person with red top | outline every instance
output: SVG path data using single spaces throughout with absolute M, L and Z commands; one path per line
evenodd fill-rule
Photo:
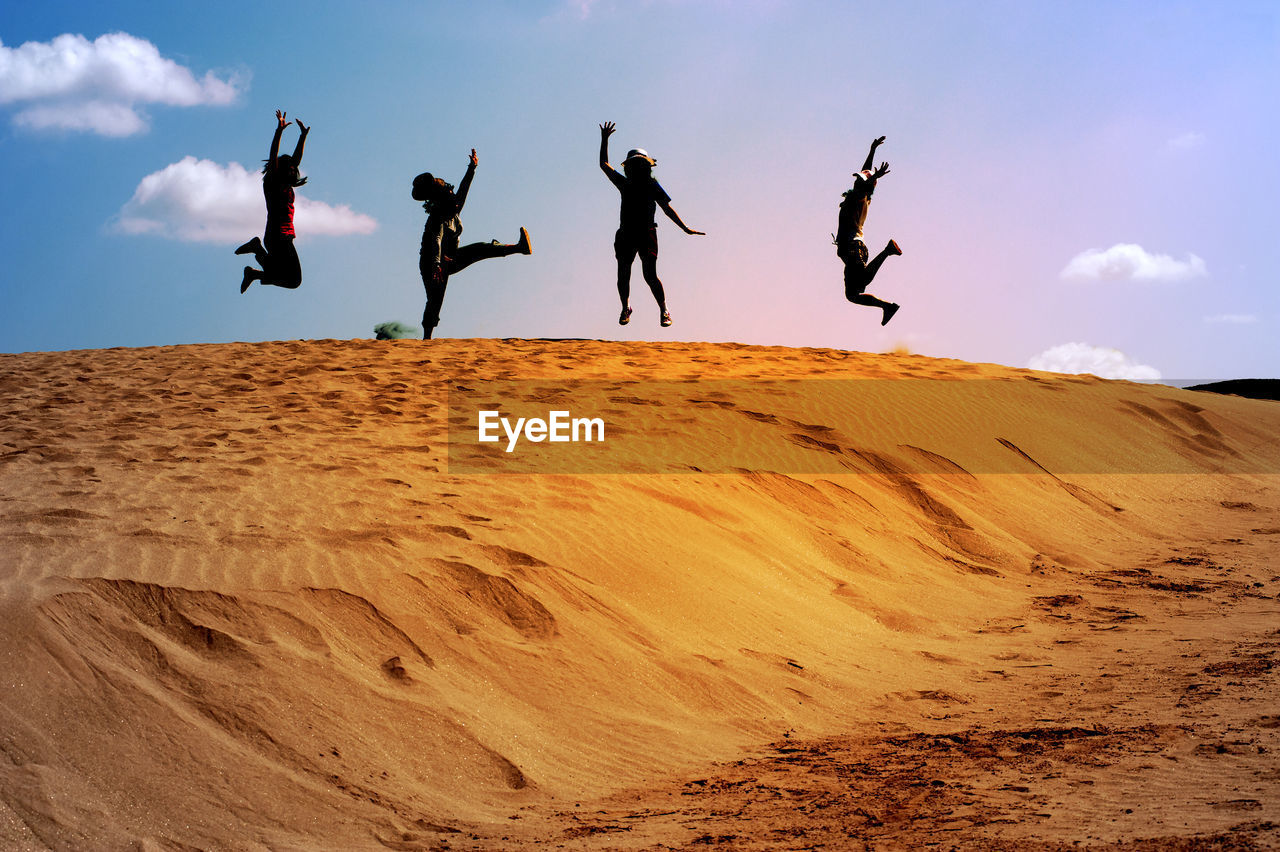
M 838 256 L 845 264 L 844 279 L 846 300 L 857 304 L 880 308 L 882 312 L 881 325 L 887 324 L 900 308 L 899 304 L 887 302 L 865 292 L 887 257 L 901 255 L 902 251 L 892 238 L 874 258 L 869 258 L 869 252 L 863 238 L 863 228 L 877 180 L 890 172 L 887 162 L 872 170 L 876 150 L 885 140 L 885 136 L 874 139 L 861 171 L 854 174 L 855 182 L 853 187 L 845 192 L 840 207 L 837 233 L 833 237 Z
M 235 250 L 236 255 L 252 253 L 262 269 L 245 266 L 240 290 L 243 294 L 256 279 L 263 284 L 292 289 L 299 287 L 302 279 L 300 263 L 294 244 L 295 232 L 293 222 L 295 193 L 294 188 L 304 185 L 307 179 L 299 176 L 299 167 L 309 129 L 300 120 L 286 121 L 286 113 L 276 110 L 277 125 L 270 148 L 270 155 L 263 169 L 263 190 L 267 211 L 266 227 L 262 238 L 255 237 Z M 300 133 L 293 155 L 278 155 L 283 130 L 291 123 L 297 123 Z
M 641 261 L 643 275 L 660 309 L 660 325 L 666 327 L 673 324 L 665 302 L 665 292 L 656 272 L 656 262 L 658 251 L 655 216 L 658 207 L 688 235 L 702 235 L 706 233 L 688 228 L 671 206 L 670 197 L 652 175 L 652 168 L 657 162 L 642 149 L 631 149 L 622 165 L 624 174 L 620 175 L 608 162 L 608 139 L 617 129 L 612 121 L 600 125 L 601 137 L 598 165 L 621 194 L 620 224 L 615 236 L 614 246 L 617 263 L 617 287 L 622 307 L 618 322 L 623 326 L 629 323 L 632 312 L 629 302 L 631 268 L 638 254 Z

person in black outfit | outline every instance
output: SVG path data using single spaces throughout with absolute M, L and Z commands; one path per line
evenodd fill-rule
M 463 228 L 459 217 L 478 164 L 477 152 L 472 148 L 468 167 L 456 193 L 452 185 L 429 173 L 419 174 L 413 181 L 412 198 L 423 203 L 428 216 L 423 235 L 420 253 L 420 270 L 427 295 L 427 301 L 423 317 L 423 338 L 429 340 L 440 318 L 440 312 L 449 276 L 482 259 L 519 254 L 532 254 L 529 233 L 521 226 L 518 243 L 512 245 L 500 244 L 495 240 L 489 243 L 476 243 L 459 247 L 459 238 Z
M 624 175 L 620 175 L 608 162 L 608 138 L 617 129 L 612 121 L 600 125 L 601 135 L 599 165 L 609 179 L 619 190 L 621 197 L 620 224 L 615 236 L 614 248 L 617 261 L 617 286 L 622 306 L 618 324 L 628 325 L 632 312 L 629 302 L 631 268 L 637 253 L 641 260 L 643 275 L 660 309 L 660 324 L 664 327 L 670 326 L 672 321 L 666 305 L 664 289 L 656 273 L 657 243 L 655 215 L 657 206 L 688 235 L 705 235 L 685 225 L 670 204 L 670 198 L 653 176 L 652 169 L 657 162 L 642 149 L 631 149 L 623 163 Z
M 890 172 L 887 162 L 872 170 L 875 151 L 886 139 L 882 136 L 873 141 L 861 171 L 854 174 L 855 185 L 843 194 L 840 210 L 837 233 L 832 237 L 837 249 L 837 255 L 844 263 L 845 294 L 848 302 L 882 308 L 882 325 L 887 324 L 900 308 L 899 304 L 882 301 L 865 291 L 887 257 L 901 255 L 902 251 L 894 240 L 890 239 L 884 249 L 868 262 L 869 252 L 863 238 L 863 227 L 877 180 Z
M 244 267 L 240 293 L 244 293 L 255 279 L 264 284 L 294 289 L 300 286 L 302 278 L 300 263 L 294 244 L 295 232 L 293 221 L 295 193 L 293 188 L 305 185 L 307 178 L 299 176 L 299 167 L 309 129 L 300 120 L 286 121 L 285 113 L 276 110 L 277 125 L 270 148 L 269 157 L 263 168 L 263 189 L 267 211 L 267 219 L 263 239 L 255 237 L 235 250 L 236 255 L 253 253 L 262 270 L 248 266 Z M 301 132 L 293 155 L 277 155 L 282 132 L 291 123 L 296 123 Z

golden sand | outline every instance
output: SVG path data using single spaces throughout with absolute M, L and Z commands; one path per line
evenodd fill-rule
M 1280 845 L 1280 599 L 1280 403 L 919 357 L 719 344 L 520 340 L 282 342 L 0 355 L 0 849 L 412 849 L 921 848 L 1045 848 L 1038 843 Z M 562 446 L 542 467 L 522 468 L 498 446 L 475 446 L 449 394 L 477 394 L 509 407 L 584 405 L 608 421 L 607 444 Z M 931 397 L 902 393 L 912 382 L 955 382 Z

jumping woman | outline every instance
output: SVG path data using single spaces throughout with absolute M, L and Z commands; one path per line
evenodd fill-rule
M 412 185 L 412 198 L 423 203 L 428 216 L 423 235 L 420 253 L 420 270 L 427 297 L 423 318 L 423 338 L 429 340 L 440 318 L 440 312 L 448 280 L 451 275 L 482 259 L 532 253 L 528 231 L 522 226 L 517 244 L 501 244 L 496 241 L 458 246 L 463 227 L 459 217 L 478 164 L 477 152 L 472 148 L 467 169 L 456 193 L 452 185 L 428 172 L 416 176 Z
M 879 146 L 885 142 L 885 136 L 874 139 L 861 171 L 854 174 L 854 187 L 844 192 L 840 208 L 837 233 L 833 237 L 838 257 L 845 263 L 844 279 L 846 299 L 853 303 L 882 309 L 881 325 L 887 324 L 901 307 L 897 304 L 885 301 L 865 292 L 886 259 L 891 256 L 899 256 L 903 253 L 895 240 L 891 239 L 875 257 L 871 259 L 862 234 L 871 199 L 879 179 L 889 173 L 887 161 L 873 169 L 874 157 Z
M 620 223 L 615 236 L 614 246 L 617 263 L 617 286 L 622 308 L 618 321 L 622 326 L 629 323 L 632 312 L 629 302 L 631 269 L 636 256 L 640 256 L 643 276 L 660 309 L 660 326 L 667 327 L 673 323 L 666 306 L 664 289 L 656 271 L 658 249 L 655 218 L 656 208 L 661 207 L 664 213 L 688 235 L 706 235 L 686 226 L 671 206 L 670 198 L 652 175 L 652 168 L 657 162 L 642 149 L 631 149 L 622 165 L 624 174 L 620 175 L 608 162 L 608 139 L 616 130 L 612 121 L 600 125 L 599 167 L 621 194 Z
M 300 120 L 286 121 L 284 112 L 276 110 L 277 125 L 270 148 L 269 157 L 264 166 L 262 182 L 267 211 L 266 227 L 262 238 L 255 237 L 235 250 L 236 255 L 253 253 L 262 270 L 246 265 L 239 292 L 244 293 L 255 279 L 263 284 L 292 289 L 300 287 L 302 276 L 300 263 L 294 244 L 295 231 L 293 223 L 295 188 L 306 183 L 306 177 L 299 177 L 299 167 L 309 129 Z M 301 133 L 292 156 L 278 154 L 282 132 L 290 123 L 296 123 Z

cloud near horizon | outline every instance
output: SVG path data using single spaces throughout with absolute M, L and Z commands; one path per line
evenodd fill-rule
M 1207 275 L 1207 269 L 1203 259 L 1193 254 L 1188 254 L 1187 260 L 1181 261 L 1167 255 L 1149 253 L 1139 245 L 1122 243 L 1105 250 L 1089 249 L 1073 257 L 1058 275 L 1064 280 L 1123 280 L 1146 281 L 1176 281 Z
M 1161 373 L 1154 367 L 1135 363 L 1119 350 L 1078 342 L 1072 342 L 1053 347 L 1030 359 L 1027 365 L 1029 369 L 1052 372 L 1075 374 L 1087 373 L 1106 379 L 1122 379 L 1134 381 L 1159 380 Z
M 181 160 L 143 178 L 131 198 L 113 221 L 112 228 L 118 232 L 134 235 L 147 234 L 188 242 L 239 243 L 262 233 L 265 211 L 260 172 L 252 172 L 235 162 L 225 165 L 187 155 Z M 376 230 L 378 221 L 345 205 L 335 206 L 305 198 L 299 193 L 295 200 L 295 223 L 299 237 L 367 234 Z
M 8 48 L 0 40 L 0 105 L 18 108 L 11 121 L 17 126 L 35 130 L 53 129 L 95 133 L 103 136 L 122 137 L 144 132 L 148 126 L 146 116 L 138 110 L 140 104 L 160 104 L 173 106 L 226 105 L 233 103 L 243 88 L 242 74 L 222 79 L 210 71 L 198 80 L 188 68 L 162 56 L 154 44 L 123 32 L 104 34 L 92 42 L 80 34 L 62 34 L 47 42 L 27 42 L 16 48 Z

